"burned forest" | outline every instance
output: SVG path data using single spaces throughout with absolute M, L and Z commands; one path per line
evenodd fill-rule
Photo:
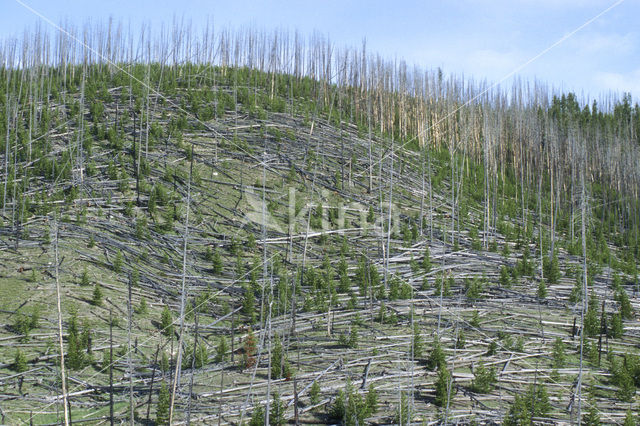
M 343 48 L 321 34 L 207 27 L 197 31 L 185 24 L 133 32 L 118 22 L 48 30 L 38 27 L 0 44 L 0 424 L 345 424 L 637 424 L 640 379 L 639 262 L 640 107 L 626 94 L 585 102 L 572 93 L 559 93 L 538 82 L 498 86 L 386 59 L 362 46 Z

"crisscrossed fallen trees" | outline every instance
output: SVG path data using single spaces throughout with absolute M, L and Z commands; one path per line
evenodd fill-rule
M 315 81 L 317 94 L 288 99 L 282 89 L 301 84 L 290 76 L 224 67 L 188 68 L 196 65 L 130 64 L 140 81 L 153 80 L 162 97 L 118 72 L 93 70 L 102 88 L 88 90 L 65 79 L 65 89 L 33 102 L 38 109 L 57 108 L 55 121 L 22 140 L 15 126 L 27 112 L 10 119 L 10 155 L 0 152 L 2 163 L 16 165 L 11 176 L 0 166 L 0 176 L 10 187 L 0 226 L 0 279 L 3 285 L 0 345 L 0 407 L 13 423 L 28 423 L 32 404 L 36 423 L 53 423 L 62 398 L 53 311 L 49 307 L 57 265 L 60 275 L 63 323 L 63 355 L 70 360 L 67 392 L 72 420 L 109 419 L 109 397 L 114 397 L 113 419 L 127 420 L 130 382 L 137 422 L 153 421 L 160 411 L 160 389 L 175 380 L 179 340 L 185 359 L 174 396 L 174 422 L 233 423 L 247 419 L 279 394 L 286 418 L 304 422 L 339 422 L 329 417 L 348 381 L 361 396 L 375 388 L 381 408 L 366 421 L 391 424 L 405 394 L 413 422 L 500 422 L 531 385 L 544 385 L 551 409 L 535 422 L 575 422 L 578 383 L 583 383 L 582 403 L 589 385 L 603 421 L 620 421 L 635 393 L 616 382 L 615 362 L 631 364 L 637 352 L 638 329 L 634 314 L 618 320 L 625 293 L 632 311 L 640 311 L 628 249 L 631 234 L 591 232 L 589 294 L 576 298 L 582 259 L 572 228 L 576 218 L 555 214 L 558 182 L 541 172 L 544 162 L 517 144 L 512 164 L 498 148 L 496 129 L 486 130 L 487 158 L 473 157 L 473 117 L 465 110 L 459 124 L 434 129 L 428 138 L 410 148 L 400 133 L 376 128 L 387 112 L 371 110 L 369 120 L 358 121 L 341 108 L 349 90 Z M 593 293 L 605 310 L 585 339 L 583 377 L 579 364 L 581 302 Z M 495 380 L 482 395 L 473 385 L 481 363 L 485 369 L 496 368 Z M 438 381 L 442 369 L 452 370 L 449 402 L 441 406 Z M 60 262 L 52 261 L 51 229 L 54 213 L 59 220 Z M 177 329 L 182 278 L 188 295 L 182 334 Z M 563 205 L 577 206 L 573 177 Z M 620 215 L 615 227 L 633 229 L 632 215 Z M 557 259 L 557 277 L 550 279 L 544 259 Z M 448 110 L 437 101 L 430 119 L 436 121 Z M 540 178 L 554 188 L 550 194 L 536 189 Z M 439 345 L 443 358 L 432 366 L 431 353 Z M 188 240 L 183 235 L 186 208 L 190 211 Z M 622 324 L 623 336 L 612 336 L 614 320 Z M 29 158 L 29 143 L 36 147 L 38 158 Z M 610 197 L 593 187 L 593 197 Z

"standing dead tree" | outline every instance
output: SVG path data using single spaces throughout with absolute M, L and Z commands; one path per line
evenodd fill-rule
M 175 373 L 172 386 L 171 399 L 169 413 L 169 423 L 172 422 L 174 411 L 175 397 L 178 385 L 180 381 L 180 376 L 183 352 L 183 346 L 185 307 L 187 294 L 186 277 L 187 253 L 189 226 L 189 216 L 191 200 L 191 179 L 193 168 L 193 156 L 192 158 L 188 180 L 187 189 L 186 212 L 183 239 L 182 262 L 182 280 L 180 306 L 180 324 L 178 346 L 178 351 L 176 359 Z M 193 349 L 195 357 L 196 347 Z
M 54 259 L 55 265 L 56 299 L 58 319 L 57 323 L 58 327 L 58 338 L 60 354 L 60 369 L 62 393 L 62 400 L 64 415 L 64 422 L 65 426 L 69 425 L 69 420 L 70 416 L 68 410 L 66 377 L 63 338 L 62 317 L 61 296 L 61 288 L 59 280 L 59 268 L 58 249 L 59 233 L 57 216 L 54 223 L 55 237 L 55 249 L 54 247 L 55 257 Z

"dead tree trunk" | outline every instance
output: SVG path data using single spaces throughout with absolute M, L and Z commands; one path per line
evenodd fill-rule
M 58 323 L 58 336 L 60 355 L 60 365 L 61 377 L 62 395 L 64 411 L 64 422 L 65 426 L 69 425 L 69 416 L 67 400 L 67 392 L 66 381 L 65 364 L 63 340 L 62 318 L 61 301 L 61 289 L 59 279 L 59 269 L 58 248 L 59 234 L 57 217 L 55 223 L 55 270 L 56 292 Z

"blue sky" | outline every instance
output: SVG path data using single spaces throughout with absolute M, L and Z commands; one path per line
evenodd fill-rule
M 295 1 L 197 0 L 115 0 L 111 1 L 47 0 L 20 0 L 55 22 L 67 20 L 80 25 L 88 20 L 103 21 L 109 17 L 136 25 L 144 22 L 156 27 L 163 23 L 170 24 L 174 17 L 191 20 L 196 27 L 211 18 L 217 27 L 236 28 L 249 25 L 264 29 L 285 28 L 307 34 L 317 31 L 327 35 L 338 45 L 359 46 L 366 37 L 369 51 L 377 51 L 389 58 L 399 58 L 428 69 L 440 67 L 446 72 L 491 82 L 496 82 L 616 2 L 612 0 L 443 0 L 439 1 L 377 0 L 360 1 L 336 0 Z M 605 96 L 610 92 L 631 92 L 637 100 L 640 93 L 640 1 L 626 0 L 518 72 L 525 80 L 536 78 L 559 90 L 572 90 L 585 100 Z M 22 34 L 25 28 L 33 27 L 39 18 L 14 0 L 0 0 L 0 37 Z

